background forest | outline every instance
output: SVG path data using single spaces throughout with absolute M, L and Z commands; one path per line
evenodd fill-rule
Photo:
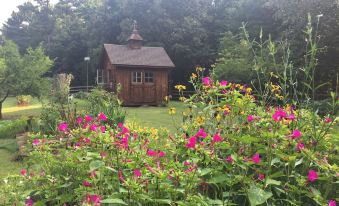
M 282 1 L 276 0 L 61 0 L 56 5 L 52 5 L 49 0 L 37 0 L 23 4 L 19 7 L 2 27 L 1 31 L 4 38 L 12 40 L 18 45 L 22 54 L 29 47 L 37 47 L 42 43 L 46 53 L 55 62 L 50 75 L 57 73 L 72 73 L 75 77 L 73 85 L 83 85 L 86 78 L 84 56 L 91 56 L 90 66 L 91 80 L 93 84 L 103 43 L 124 44 L 132 29 L 133 20 L 137 20 L 140 33 L 143 37 L 147 46 L 163 46 L 176 65 L 176 69 L 172 73 L 173 84 L 186 82 L 195 66 L 199 65 L 208 68 L 216 62 L 216 70 L 219 76 L 228 80 L 247 83 L 251 80 L 252 68 L 250 47 L 246 45 L 240 28 L 244 21 L 250 39 L 259 41 L 259 37 L 262 33 L 267 40 L 270 36 L 272 41 L 283 41 L 288 39 L 288 43 L 291 47 L 291 55 L 295 68 L 302 64 L 305 48 L 304 29 L 308 21 L 307 17 L 310 12 L 321 50 L 318 59 L 317 77 L 316 82 L 321 83 L 328 82 L 326 89 L 335 88 L 339 64 L 339 48 L 338 39 L 339 30 L 338 17 L 339 9 L 337 0 L 286 0 Z

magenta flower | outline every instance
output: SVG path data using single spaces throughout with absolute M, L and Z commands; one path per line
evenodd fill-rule
M 101 152 L 100 155 L 102 159 L 106 158 L 107 155 L 106 152 Z
M 299 142 L 297 145 L 297 150 L 300 151 L 304 149 L 305 147 L 303 143 Z
M 247 117 L 247 121 L 250 122 L 254 121 L 255 119 L 256 118 L 252 115 L 250 115 Z
M 275 112 L 272 116 L 272 117 L 275 122 L 279 122 L 280 121 L 287 116 L 286 110 L 285 112 L 284 110 L 279 108 L 279 109 L 275 111 Z
M 163 151 L 159 151 L 158 155 L 160 158 L 165 156 L 167 154 Z
M 91 126 L 90 124 L 89 130 L 92 131 L 96 131 L 97 129 L 97 125 L 93 124 Z
M 291 139 L 296 139 L 301 137 L 302 135 L 302 134 L 299 130 L 295 129 L 297 130 L 293 130 L 292 134 L 290 136 L 293 138 Z
M 258 175 L 258 180 L 262 181 L 263 180 L 265 179 L 265 175 L 261 173 Z
M 286 117 L 286 119 L 294 121 L 292 120 L 295 120 L 295 115 L 294 114 L 290 114 L 290 115 Z
M 224 86 L 223 87 L 227 86 L 228 82 L 224 80 L 223 80 L 220 82 L 220 86 Z
M 105 126 L 101 126 L 100 129 L 102 133 L 105 133 L 106 131 L 106 127 Z
M 154 151 L 150 149 L 148 149 L 147 152 L 147 156 L 152 157 L 157 156 L 157 152 Z
M 86 198 L 86 202 L 90 204 L 93 204 L 95 206 L 100 206 L 101 198 L 99 195 L 88 195 L 87 193 Z
M 122 124 L 121 122 L 116 125 L 120 128 L 124 127 L 123 126 L 123 122 Z
M 76 124 L 81 124 L 83 120 L 83 118 L 81 117 L 77 117 L 76 122 L 78 123 Z
M 27 170 L 26 169 L 22 169 L 20 172 L 20 173 L 22 176 L 26 176 L 27 174 Z
M 203 128 L 200 128 L 198 132 L 197 132 L 195 136 L 197 137 L 206 138 L 207 134 L 204 130 Z
M 94 170 L 89 173 L 89 177 L 93 179 L 94 178 L 97 176 L 95 170 Z
M 213 135 L 213 139 L 212 142 L 218 142 L 222 141 L 222 139 L 220 135 L 221 134 L 216 133 Z
M 85 144 L 89 144 L 91 142 L 89 138 L 81 138 L 81 139 Z
M 261 160 L 260 155 L 257 153 L 253 155 L 251 159 L 255 164 L 259 164 Z
M 98 119 L 102 121 L 106 121 L 107 119 L 108 118 L 104 115 L 106 114 L 101 113 L 98 115 Z
M 84 182 L 83 180 L 83 186 L 87 187 L 91 187 L 93 185 L 91 183 L 85 180 Z
M 65 132 L 68 128 L 68 124 L 65 122 L 61 123 L 58 125 L 58 130 L 61 132 Z
M 92 116 L 88 115 L 89 116 L 85 116 L 85 123 L 87 123 L 93 120 Z
M 314 170 L 309 170 L 308 176 L 308 180 L 311 182 L 313 182 L 318 179 L 318 175 L 316 171 Z
M 129 132 L 128 128 L 123 126 L 122 129 L 122 133 L 124 134 L 129 133 Z
M 329 117 L 325 117 L 324 122 L 327 123 L 331 123 L 332 121 L 333 120 Z
M 31 198 L 27 198 L 29 199 L 26 199 L 25 204 L 25 206 L 33 206 L 33 202 L 34 203 L 32 199 Z
M 334 200 L 329 200 L 328 202 L 328 206 L 336 206 L 336 201 Z
M 234 160 L 230 154 L 226 159 L 227 162 L 231 164 L 233 164 Z
M 135 169 L 134 172 L 134 176 L 138 178 L 141 177 L 142 174 L 141 173 L 140 169 Z
M 202 80 L 203 85 L 206 86 L 210 86 L 210 81 L 209 77 L 203 77 Z
M 191 163 L 187 161 L 185 161 L 183 162 L 184 166 L 189 166 Z
M 196 137 L 194 136 L 192 137 L 190 137 L 187 144 L 185 145 L 188 149 L 193 148 L 195 148 L 196 144 Z
M 32 142 L 33 146 L 38 146 L 40 144 L 40 140 L 38 139 L 34 139 Z
M 123 148 L 127 149 L 128 147 L 128 136 L 125 136 L 125 137 L 121 139 L 121 144 L 123 147 Z

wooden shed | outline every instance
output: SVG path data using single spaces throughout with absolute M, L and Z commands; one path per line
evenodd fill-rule
M 104 44 L 99 71 L 98 72 L 97 79 L 98 83 L 103 83 L 109 91 L 116 91 L 118 83 L 122 87 L 119 96 L 124 105 L 158 105 L 162 103 L 164 97 L 168 95 L 169 70 L 175 67 L 165 50 L 161 47 L 147 47 L 142 45 L 143 39 L 139 34 L 135 23 L 134 28 L 132 33 L 128 39 L 126 45 Z

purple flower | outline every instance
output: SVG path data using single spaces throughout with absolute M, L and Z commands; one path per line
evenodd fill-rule
M 29 199 L 26 199 L 25 204 L 25 206 L 32 206 L 34 202 L 33 201 L 31 198 L 27 198 Z

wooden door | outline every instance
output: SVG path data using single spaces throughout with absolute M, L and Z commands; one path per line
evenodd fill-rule
M 156 102 L 156 89 L 155 85 L 154 72 L 153 72 L 142 70 L 131 71 L 131 89 L 130 98 L 133 104 L 141 104 L 146 103 L 150 104 Z

